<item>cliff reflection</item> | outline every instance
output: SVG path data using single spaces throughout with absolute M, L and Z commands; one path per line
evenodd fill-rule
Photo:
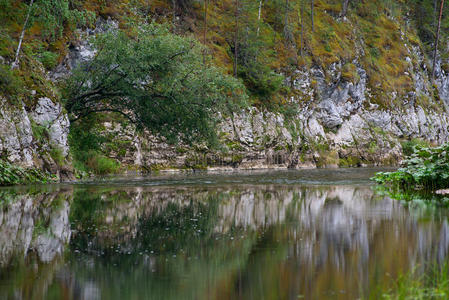
M 59 299 L 63 296 L 69 299 L 133 299 L 140 298 L 163 299 L 227 299 L 244 298 L 287 299 L 327 297 L 344 299 L 375 295 L 378 286 L 387 286 L 398 273 L 413 268 L 424 269 L 427 262 L 446 260 L 449 246 L 449 230 L 446 213 L 432 214 L 409 210 L 396 201 L 375 194 L 369 186 L 340 186 L 225 185 L 206 187 L 121 187 L 77 186 L 49 192 L 3 192 L 0 213 L 0 298 L 29 299 Z

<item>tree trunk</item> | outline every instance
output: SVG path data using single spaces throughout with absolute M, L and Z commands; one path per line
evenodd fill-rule
M 258 18 L 257 32 L 257 36 L 259 36 L 260 28 L 261 13 L 262 9 L 263 0 L 260 0 L 259 3 Z
M 176 19 L 176 0 L 172 0 L 172 4 L 173 14 L 172 18 L 173 26 L 174 26 Z
M 436 25 L 436 21 L 437 7 L 437 0 L 434 0 L 433 7 L 434 8 L 433 15 L 433 27 L 437 26 Z
M 288 21 L 289 4 L 289 0 L 286 0 L 285 4 L 285 8 L 284 25 L 284 36 L 287 43 L 291 42 L 290 41 L 290 33 Z
M 444 2 L 444 0 L 441 0 L 440 5 L 440 9 L 438 23 L 436 36 L 435 41 L 433 57 L 432 76 L 432 83 L 434 83 L 435 71 L 436 61 L 438 44 L 440 32 L 441 22 L 443 10 Z
M 204 0 L 204 28 L 203 39 L 203 43 L 206 45 L 207 26 L 207 14 L 208 4 L 208 0 Z
M 349 2 L 349 0 L 343 0 L 342 8 L 341 17 L 344 18 L 346 16 L 348 8 Z
M 314 32 L 314 0 L 311 0 L 311 20 L 312 32 Z
M 303 56 L 304 42 L 304 0 L 300 0 L 301 2 L 300 12 L 301 18 L 301 38 L 300 53 L 301 57 Z
M 19 66 L 19 55 L 24 36 L 28 22 L 32 9 L 33 4 L 34 0 L 31 0 L 30 3 L 26 18 L 24 24 L 19 40 L 19 43 L 15 54 L 15 58 L 11 66 L 11 70 Z
M 239 8 L 240 2 L 239 0 L 235 0 L 236 5 L 235 12 L 235 27 L 234 46 L 234 77 L 237 77 L 237 68 L 238 64 L 237 63 L 238 55 L 238 51 L 239 25 Z

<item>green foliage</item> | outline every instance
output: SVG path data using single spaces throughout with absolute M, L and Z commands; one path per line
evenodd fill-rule
M 59 166 L 63 166 L 65 161 L 65 157 L 64 157 L 62 149 L 56 146 L 54 146 L 49 152 L 49 153 L 52 158 L 56 163 Z
M 73 164 L 77 172 L 84 173 L 92 173 L 102 175 L 118 172 L 120 165 L 113 159 L 106 157 L 102 152 L 102 146 L 110 141 L 105 136 L 101 135 L 102 127 L 100 126 L 101 120 L 94 115 L 86 117 L 82 122 L 75 123 L 71 125 L 69 137 L 69 142 L 73 160 Z
M 41 0 L 36 2 L 33 4 L 32 15 L 32 22 L 35 22 L 41 25 L 43 37 L 52 41 L 56 40 L 62 36 L 65 26 L 70 27 L 73 29 L 81 26 L 86 26 L 94 20 L 94 14 L 90 12 L 82 10 L 82 8 L 74 8 L 78 1 L 62 0 Z
M 251 93 L 260 99 L 262 103 L 272 100 L 272 97 L 280 91 L 283 85 L 284 77 L 273 70 L 269 67 L 275 59 L 276 54 L 274 50 L 275 47 L 273 35 L 260 34 L 270 29 L 266 24 L 258 22 L 258 1 L 241 0 L 238 21 L 237 33 L 228 32 L 236 36 L 230 36 L 231 44 L 229 55 L 235 60 L 235 47 L 237 47 L 237 75 L 244 80 L 245 84 Z
M 404 167 L 395 172 L 380 172 L 373 178 L 377 183 L 384 184 L 388 183 L 407 189 L 414 189 L 435 190 L 439 188 L 444 188 L 449 187 L 449 143 L 433 148 L 416 145 L 413 153 L 404 163 Z
M 107 157 L 101 154 L 94 152 L 89 152 L 88 155 L 89 157 L 86 164 L 89 169 L 93 171 L 96 175 L 101 175 L 117 173 L 120 167 L 120 164 L 113 159 Z
M 50 181 L 54 181 L 55 179 L 53 176 L 40 170 L 35 168 L 30 168 L 26 169 L 11 164 L 5 161 L 0 160 L 0 186 L 15 185 L 19 184 L 42 183 L 46 183 Z
M 449 276 L 447 263 L 440 265 L 435 265 L 428 274 L 423 275 L 418 273 L 414 270 L 406 274 L 399 277 L 392 289 L 382 295 L 386 299 L 447 299 L 449 296 Z
M 31 120 L 31 127 L 33 136 L 38 142 L 42 143 L 47 140 L 49 139 L 49 131 L 47 127 L 36 123 L 34 120 Z
M 403 189 L 399 186 L 393 186 L 379 185 L 375 187 L 376 194 L 390 197 L 392 199 L 399 201 L 403 205 L 411 209 L 418 209 L 422 211 L 432 212 L 436 212 L 442 208 L 449 208 L 449 197 L 442 195 L 437 194 L 432 191 Z
M 21 79 L 15 71 L 10 70 L 9 66 L 0 64 L 0 94 L 5 96 L 11 99 L 20 94 L 24 92 L 23 83 Z
M 40 54 L 38 59 L 39 59 L 46 69 L 53 69 L 57 64 L 59 55 L 56 53 L 48 51 L 45 51 Z
M 140 128 L 146 128 L 167 138 L 170 142 L 182 139 L 188 142 L 204 139 L 212 143 L 216 140 L 215 127 L 218 120 L 217 112 L 224 112 L 243 106 L 246 99 L 245 88 L 238 80 L 226 75 L 219 69 L 210 65 L 209 61 L 210 57 L 205 56 L 206 64 L 203 63 L 203 48 L 194 40 L 172 34 L 168 27 L 155 24 L 134 26 L 135 30 L 128 35 L 123 31 L 112 31 L 98 36 L 95 41 L 99 51 L 95 58 L 78 68 L 68 81 L 65 96 L 67 109 L 73 120 L 85 117 L 92 113 L 101 112 L 115 112 L 125 116 Z
M 241 66 L 239 70 L 239 75 L 244 81 L 249 90 L 254 94 L 258 96 L 262 100 L 268 100 L 275 94 L 279 92 L 283 85 L 284 77 L 274 72 L 266 65 L 261 62 L 253 61 Z
M 409 156 L 412 155 L 415 150 L 416 145 L 417 146 L 424 147 L 429 147 L 429 143 L 427 141 L 420 139 L 413 138 L 413 139 L 401 142 L 402 150 L 403 148 L 403 153 L 405 156 Z

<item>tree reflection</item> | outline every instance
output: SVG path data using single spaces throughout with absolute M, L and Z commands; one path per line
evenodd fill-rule
M 0 298 L 44 299 L 59 299 L 64 295 L 74 299 L 126 299 L 143 298 L 166 299 L 262 298 L 269 299 L 333 297 L 345 299 L 366 296 L 378 297 L 379 287 L 387 287 L 398 273 L 413 268 L 424 271 L 426 262 L 446 260 L 449 247 L 449 230 L 446 213 L 430 214 L 408 208 L 384 195 L 378 195 L 368 186 L 225 185 L 221 186 L 133 187 L 102 187 L 91 185 L 51 191 L 7 192 L 8 201 L 2 201 L 0 220 L 0 258 L 3 266 L 0 277 Z

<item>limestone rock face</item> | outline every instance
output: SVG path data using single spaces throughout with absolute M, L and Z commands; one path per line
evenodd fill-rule
M 61 104 L 53 102 L 50 98 L 44 97 L 38 98 L 34 107 L 29 108 L 22 102 L 11 104 L 5 99 L 0 97 L 0 155 L 2 159 L 24 167 L 36 167 L 46 169 L 57 175 L 62 179 L 70 179 L 73 177 L 70 167 L 68 136 L 70 123 L 67 115 L 63 110 Z M 55 149 L 59 152 L 66 164 L 59 166 L 51 154 Z
M 30 114 L 31 118 L 39 125 L 47 127 L 49 131 L 49 139 L 51 144 L 58 147 L 62 150 L 64 156 L 67 156 L 69 152 L 68 140 L 68 136 L 70 124 L 67 114 L 63 113 L 61 103 L 53 103 L 52 100 L 46 97 L 38 98 L 38 102 L 35 108 Z
M 25 166 L 33 166 L 33 140 L 30 120 L 23 104 L 17 107 L 11 106 L 4 98 L 0 98 L 0 151 L 1 157 L 15 163 L 19 163 Z

